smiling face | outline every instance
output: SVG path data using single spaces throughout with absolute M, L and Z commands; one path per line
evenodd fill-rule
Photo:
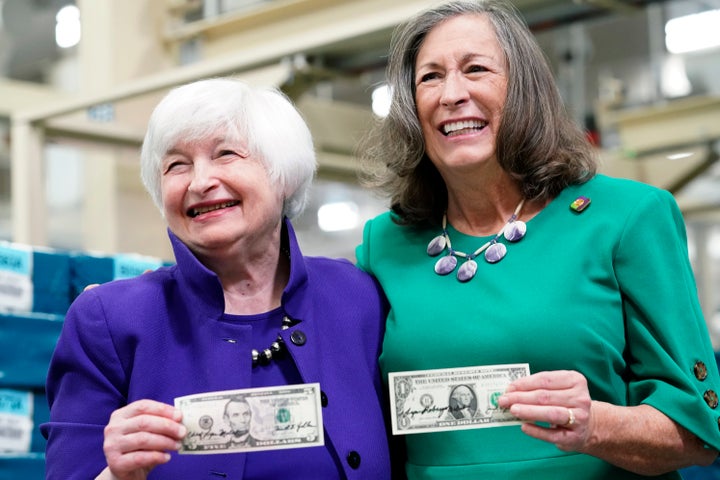
M 196 254 L 205 258 L 219 258 L 239 245 L 257 245 L 263 250 L 267 248 L 268 241 L 280 227 L 283 198 L 280 190 L 270 183 L 266 169 L 260 159 L 251 153 L 244 143 L 235 139 L 220 136 L 192 141 L 180 140 L 163 156 L 161 167 L 161 191 L 164 215 L 172 232 Z
M 438 24 L 426 36 L 418 52 L 415 64 L 416 106 L 426 145 L 426 153 L 444 177 L 453 169 L 471 167 L 490 161 L 495 162 L 495 141 L 507 92 L 507 69 L 504 56 L 490 21 L 483 15 L 468 14 L 452 17 Z

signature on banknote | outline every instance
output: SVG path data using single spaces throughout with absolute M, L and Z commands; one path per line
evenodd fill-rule
M 514 425 L 520 423 L 509 411 L 498 406 L 498 399 L 513 380 L 529 374 L 529 366 L 525 364 L 512 364 L 390 373 L 391 420 L 394 434 L 426 433 L 456 429 L 491 427 Z
M 308 384 L 204 393 L 175 398 L 175 405 L 183 411 L 183 423 L 188 429 L 188 433 L 184 439 L 180 453 L 223 453 L 316 446 L 324 444 L 319 384 Z

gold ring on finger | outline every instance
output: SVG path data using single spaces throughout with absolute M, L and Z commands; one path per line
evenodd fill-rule
M 568 415 L 568 419 L 564 426 L 568 427 L 573 425 L 574 423 L 575 425 L 575 415 L 572 409 L 568 408 L 567 407 Z

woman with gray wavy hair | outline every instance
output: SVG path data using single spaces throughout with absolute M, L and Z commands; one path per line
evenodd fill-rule
M 386 74 L 393 94 L 389 115 L 378 124 L 359 150 L 369 165 L 366 182 L 389 195 L 392 210 L 368 222 L 357 253 L 358 265 L 378 278 L 390 303 L 380 363 L 384 373 L 517 365 L 527 365 L 531 374 L 512 381 L 498 390 L 482 383 L 473 386 L 489 408 L 478 408 L 473 419 L 443 422 L 435 432 L 406 435 L 408 479 L 456 479 L 615 480 L 645 477 L 680 479 L 677 469 L 693 464 L 709 464 L 720 450 L 718 395 L 720 381 L 689 262 L 683 219 L 672 194 L 651 186 L 597 174 L 594 149 L 565 110 L 548 63 L 523 20 L 508 1 L 453 1 L 420 13 L 394 32 Z M 420 406 L 397 404 L 397 424 L 406 428 L 451 407 L 430 394 Z M 477 428 L 508 412 L 522 425 Z

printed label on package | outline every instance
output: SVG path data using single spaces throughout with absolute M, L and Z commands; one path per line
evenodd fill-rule
M 146 256 L 127 254 L 119 254 L 114 257 L 114 280 L 118 279 L 131 278 L 142 274 L 149 270 L 154 270 L 162 266 L 162 261 L 158 258 Z
M 32 392 L 4 389 L 0 389 L 0 452 L 13 452 L 26 453 L 30 451 L 33 426 L 33 396 Z
M 11 244 L 0 244 L 0 311 L 31 311 L 33 304 L 32 259 L 32 249 L 26 246 Z

